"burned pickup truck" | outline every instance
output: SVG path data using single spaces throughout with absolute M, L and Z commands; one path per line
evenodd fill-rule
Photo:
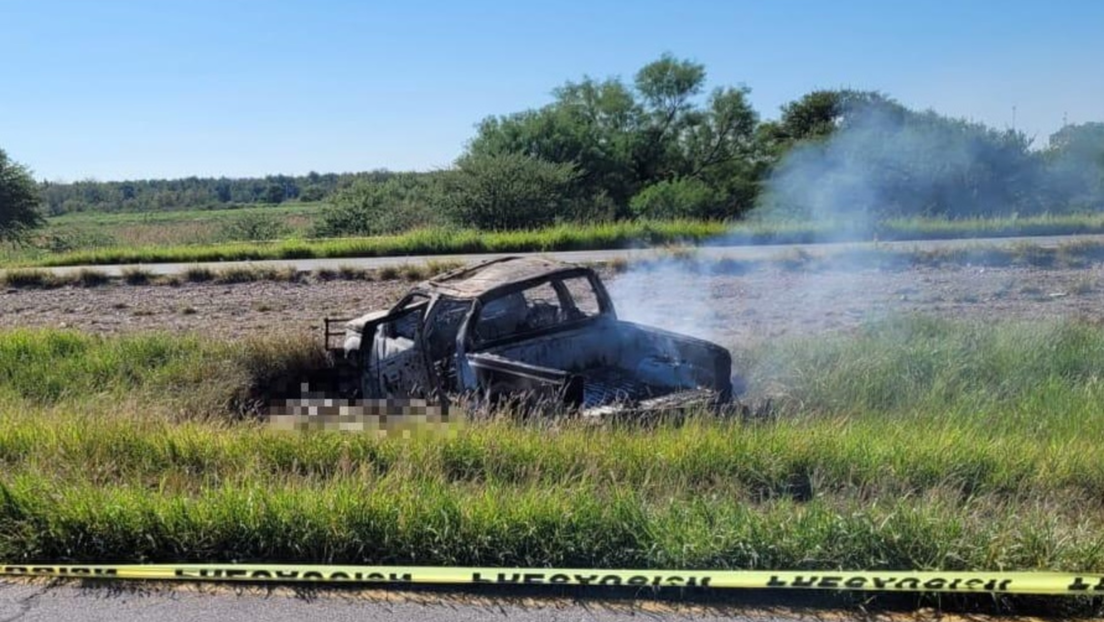
M 732 399 L 731 356 L 727 350 L 711 342 L 619 320 L 605 287 L 593 269 L 535 257 L 507 257 L 460 268 L 417 285 L 391 309 L 369 313 L 345 324 L 343 345 L 330 349 L 351 371 L 357 396 L 368 399 L 423 399 L 446 407 L 457 400 L 522 400 L 527 404 L 551 404 L 585 416 L 726 404 Z M 329 329 L 333 320 L 327 320 L 327 338 L 338 335 Z

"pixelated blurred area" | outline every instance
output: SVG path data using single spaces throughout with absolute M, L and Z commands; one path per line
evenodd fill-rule
M 377 434 L 382 437 L 395 436 L 406 438 L 425 433 L 451 433 L 458 430 L 463 418 L 457 413 L 446 414 L 439 406 L 429 404 L 425 399 L 346 399 L 336 398 L 320 392 L 311 392 L 308 386 L 304 385 L 300 396 L 293 399 L 279 400 L 270 404 L 267 419 L 270 428 L 291 431 L 306 431 L 323 430 Z

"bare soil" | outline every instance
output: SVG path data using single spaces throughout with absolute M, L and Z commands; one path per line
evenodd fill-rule
M 622 316 L 713 338 L 728 346 L 781 337 L 853 328 L 865 322 L 896 313 L 918 313 L 957 318 L 1005 318 L 1032 319 L 1074 317 L 1104 321 L 1104 264 L 1079 269 L 999 268 L 986 267 L 920 268 L 890 271 L 872 270 L 808 271 L 767 268 L 743 275 L 713 275 L 634 272 L 604 275 Z M 67 287 L 53 290 L 11 289 L 0 291 L 0 327 L 62 327 L 105 333 L 140 331 L 192 332 L 223 338 L 291 332 L 320 332 L 322 317 L 351 317 L 392 304 L 411 286 L 405 282 L 330 281 L 300 283 L 258 282 L 227 285 L 201 284 L 134 286 L 116 283 L 94 288 Z M 617 296 L 630 279 L 641 279 L 633 290 L 649 293 L 641 301 Z

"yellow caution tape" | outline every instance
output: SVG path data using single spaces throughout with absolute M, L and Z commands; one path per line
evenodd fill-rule
M 547 585 L 716 588 L 723 589 L 803 589 L 914 592 L 984 593 L 1051 595 L 1104 595 L 1104 575 L 1072 574 L 1048 572 L 951 572 L 876 571 L 702 571 L 435 567 L 353 566 L 275 564 L 150 564 L 146 565 L 1 565 L 0 575 L 150 580 L 215 581 L 257 581 L 381 584 L 513 585 Z

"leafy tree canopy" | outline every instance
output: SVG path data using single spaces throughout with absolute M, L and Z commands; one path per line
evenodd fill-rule
M 545 226 L 554 223 L 558 217 L 570 217 L 575 208 L 577 171 L 574 165 L 547 161 L 523 154 L 505 153 L 494 155 L 472 155 L 461 158 L 455 171 L 445 178 L 445 200 L 453 222 L 486 230 L 503 230 Z
M 730 186 L 747 186 L 748 179 L 733 181 L 733 176 L 752 176 L 755 171 L 744 165 L 756 149 L 755 134 L 758 118 L 747 100 L 747 87 L 718 87 L 704 97 L 706 72 L 701 64 L 666 55 L 638 70 L 631 87 L 619 78 L 597 80 L 586 76 L 581 82 L 569 82 L 553 91 L 554 102 L 542 108 L 483 120 L 467 152 L 472 158 L 519 154 L 578 167 L 578 185 L 583 195 L 608 197 L 622 217 L 628 215 L 631 198 L 648 185 L 685 178 L 700 180 L 725 193 Z M 751 206 L 738 194 L 721 201 L 731 207 L 726 215 L 731 216 Z
M 43 221 L 38 209 L 40 201 L 37 185 L 26 167 L 9 159 L 8 155 L 0 148 L 0 240 L 9 240 L 18 239 L 31 229 L 40 226 Z

